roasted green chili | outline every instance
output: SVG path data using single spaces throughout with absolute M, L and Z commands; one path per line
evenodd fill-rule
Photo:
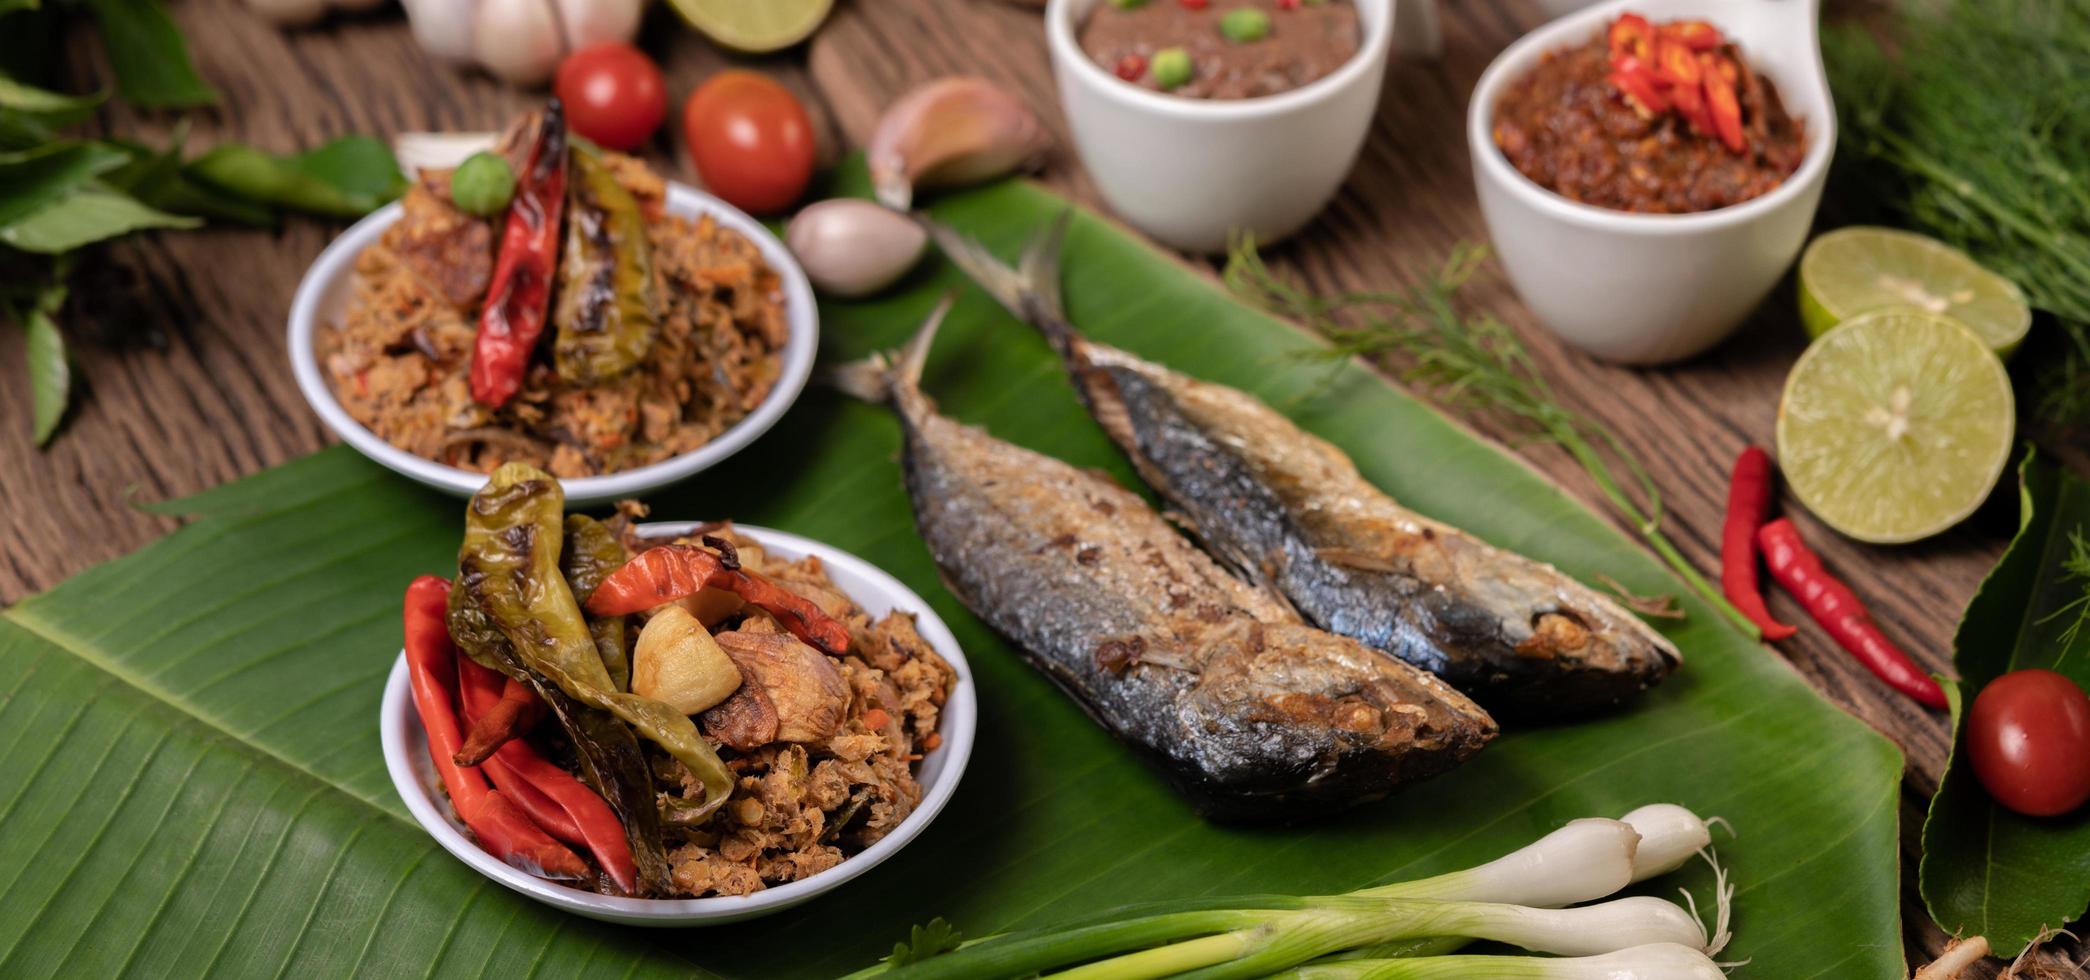
M 732 777 L 687 716 L 660 702 L 615 690 L 579 607 L 559 566 L 564 504 L 563 492 L 556 478 L 523 463 L 503 465 L 468 505 L 465 539 L 459 554 L 460 583 L 528 666 L 580 702 L 611 712 L 681 761 L 706 789 L 705 808 L 721 806 L 732 788 Z
M 561 568 L 572 592 L 578 598 L 591 594 L 604 578 L 624 564 L 629 558 L 623 546 L 604 524 L 586 515 L 569 515 L 565 521 Z M 627 649 L 628 619 L 624 616 L 588 617 L 588 627 L 615 691 L 629 691 L 629 659 Z
M 559 301 L 555 314 L 554 363 L 562 382 L 585 385 L 620 375 L 637 365 L 653 342 L 659 319 L 646 226 L 636 199 L 618 180 L 596 152 L 576 146 L 571 157 L 572 172 Z

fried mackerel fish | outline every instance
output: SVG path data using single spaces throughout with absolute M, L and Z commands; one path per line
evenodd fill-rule
M 940 226 L 931 228 L 942 249 L 1003 305 L 1039 329 L 1060 355 L 1081 399 L 1146 481 L 1186 517 L 1196 535 L 1218 556 L 1256 583 L 1281 595 L 1312 624 L 1360 641 L 1437 675 L 1499 715 L 1521 721 L 1581 716 L 1623 703 L 1664 678 L 1682 659 L 1673 644 L 1616 603 L 1548 565 L 1489 545 L 1467 533 L 1404 508 L 1362 476 L 1347 456 L 1243 391 L 1194 379 L 1083 336 L 1067 321 L 1058 298 L 1057 250 L 1067 222 L 1064 217 L 1026 253 L 1020 271 L 1009 269 L 971 240 Z
M 1007 443 L 938 414 L 918 386 L 922 362 L 946 302 L 893 365 L 883 357 L 845 369 L 842 386 L 859 397 L 891 404 L 903 423 L 903 470 L 920 531 L 954 595 L 1014 642 L 1099 723 L 1155 760 L 1170 780 L 1207 815 L 1231 818 L 1295 817 L 1383 797 L 1400 784 L 1449 770 L 1482 748 L 1497 731 L 1488 714 L 1440 680 L 1354 642 L 1308 626 L 1287 609 L 1229 575 L 1179 534 L 1138 496 L 1103 476 Z

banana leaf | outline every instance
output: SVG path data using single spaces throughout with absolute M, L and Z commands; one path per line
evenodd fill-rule
M 1686 654 L 1684 669 L 1628 711 L 1584 724 L 1511 732 L 1459 771 L 1328 821 L 1285 828 L 1207 824 L 941 588 L 901 492 L 896 425 L 884 410 L 813 388 L 770 435 L 725 465 L 651 501 L 660 519 L 732 517 L 826 539 L 889 570 L 928 598 L 966 646 L 979 683 L 981 730 L 969 774 L 937 824 L 888 863 L 820 900 L 757 922 L 693 931 L 638 932 L 554 913 L 485 880 L 439 851 L 411 822 L 384 775 L 375 721 L 383 677 L 399 645 L 398 598 L 410 576 L 452 568 L 463 504 L 416 488 L 338 447 L 191 499 L 194 520 L 167 538 L 0 615 L 0 977 L 151 974 L 257 976 L 833 975 L 872 963 L 917 924 L 942 915 L 970 935 L 1045 924 L 1110 905 L 1233 893 L 1325 893 L 1468 865 L 1527 842 L 1567 820 L 1666 799 L 1727 818 L 1740 834 L 1718 846 L 1737 883 L 1734 958 L 1751 960 L 1740 975 L 1783 979 L 1901 976 L 1896 817 L 1901 756 L 1890 743 L 1821 699 L 1778 657 L 1726 627 L 1629 538 L 1510 456 L 1361 368 L 1298 363 L 1286 356 L 1314 342 L 1086 213 L 1074 223 L 1064 261 L 1072 317 L 1099 339 L 1259 394 L 1351 453 L 1368 475 L 1411 506 L 1592 580 L 1601 572 L 1640 594 L 1677 594 L 1689 618 L 1662 625 Z M 882 300 L 824 307 L 823 358 L 848 359 L 900 343 L 946 290 L 960 293 L 925 381 L 949 413 L 1137 486 L 1124 460 L 1080 409 L 1044 343 L 943 264 L 932 261 Z M 937 214 L 1007 255 L 1065 204 L 1031 184 L 1008 183 L 945 199 Z M 1697 865 L 1644 888 L 1710 895 L 1711 874 Z
M 1924 824 L 1920 892 L 1935 922 L 1954 935 L 1984 935 L 1999 955 L 2013 958 L 2045 929 L 2060 928 L 2082 916 L 2090 901 L 2090 812 L 2036 819 L 2003 809 L 1990 798 L 1962 755 L 1965 711 L 1984 686 L 2006 672 L 2037 667 L 2055 671 L 2090 689 L 2090 630 L 2079 626 L 2087 582 L 2071 572 L 2069 559 L 2090 529 L 2090 483 L 2037 454 L 2029 454 L 2020 467 L 2020 530 L 1970 602 L 1956 631 L 1954 661 L 1960 680 L 1945 685 L 1954 723 L 1955 748 Z

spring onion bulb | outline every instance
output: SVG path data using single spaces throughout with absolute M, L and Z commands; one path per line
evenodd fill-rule
M 1535 906 L 1562 906 L 1609 896 L 1635 880 L 1640 834 L 1627 822 L 1601 818 L 1576 819 L 1524 848 L 1477 867 L 1424 879 L 1369 888 L 1357 894 L 1382 897 L 1507 903 Z
M 1674 871 L 1710 845 L 1711 837 L 1707 822 L 1685 807 L 1664 803 L 1644 806 L 1628 813 L 1620 819 L 1638 834 L 1639 842 L 1633 862 L 1632 882 L 1639 882 Z
M 1355 960 L 1307 965 L 1276 976 L 1287 980 L 1475 980 L 1482 977 L 1503 980 L 1725 980 L 1723 970 L 1705 954 L 1684 944 L 1656 943 L 1588 957 L 1556 958 L 1501 956 L 1449 956 L 1386 960 Z

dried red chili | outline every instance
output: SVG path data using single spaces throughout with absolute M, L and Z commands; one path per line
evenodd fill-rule
M 1117 62 L 1114 71 L 1117 76 L 1127 81 L 1137 81 L 1145 74 L 1147 67 L 1147 62 L 1145 58 L 1137 54 L 1127 54 Z
M 567 173 L 567 143 L 560 101 L 550 99 L 530 157 L 506 214 L 504 230 L 485 302 L 482 308 L 469 373 L 470 389 L 475 402 L 499 408 L 518 390 L 545 323 L 559 243 Z
M 776 618 L 788 631 L 825 653 L 838 656 L 847 651 L 849 643 L 848 627 L 823 613 L 815 604 L 706 550 L 688 545 L 666 545 L 645 551 L 605 578 L 585 602 L 588 612 L 597 616 L 623 615 L 648 609 L 711 588 L 730 590 Z
M 522 737 L 541 720 L 546 710 L 546 705 L 528 686 L 509 677 L 504 686 L 496 685 L 495 700 L 485 711 L 471 710 L 471 704 L 466 702 L 471 725 L 455 760 L 461 765 L 476 765 L 488 758 L 503 744 L 512 739 Z
M 627 894 L 637 894 L 638 883 L 635 863 L 624 827 L 603 797 L 543 757 L 525 740 L 510 740 L 483 764 L 502 792 L 512 794 L 521 808 L 556 837 L 587 848 L 614 883 Z M 458 664 L 467 714 L 482 717 L 500 703 L 503 676 L 467 658 L 459 658 Z
M 1927 707 L 1940 710 L 1947 706 L 1941 686 L 1884 635 L 1853 591 L 1826 570 L 1789 519 L 1780 518 L 1762 526 L 1757 535 L 1773 577 L 1828 631 L 1833 639 L 1883 681 Z
M 587 867 L 577 855 L 550 837 L 509 798 L 488 785 L 486 776 L 476 767 L 459 767 L 453 760 L 461 741 L 454 690 L 458 658 L 446 623 L 449 581 L 424 575 L 408 585 L 404 606 L 405 649 L 415 706 L 428 737 L 430 756 L 460 818 L 489 853 L 516 867 L 544 877 L 584 878 Z
M 1724 595 L 1745 617 L 1758 626 L 1767 641 L 1778 641 L 1796 634 L 1796 628 L 1772 617 L 1759 590 L 1757 534 L 1761 526 L 1769 517 L 1773 500 L 1771 467 L 1768 454 L 1754 445 L 1745 447 L 1735 460 L 1731 475 L 1721 551 L 1722 567 L 1721 582 Z

